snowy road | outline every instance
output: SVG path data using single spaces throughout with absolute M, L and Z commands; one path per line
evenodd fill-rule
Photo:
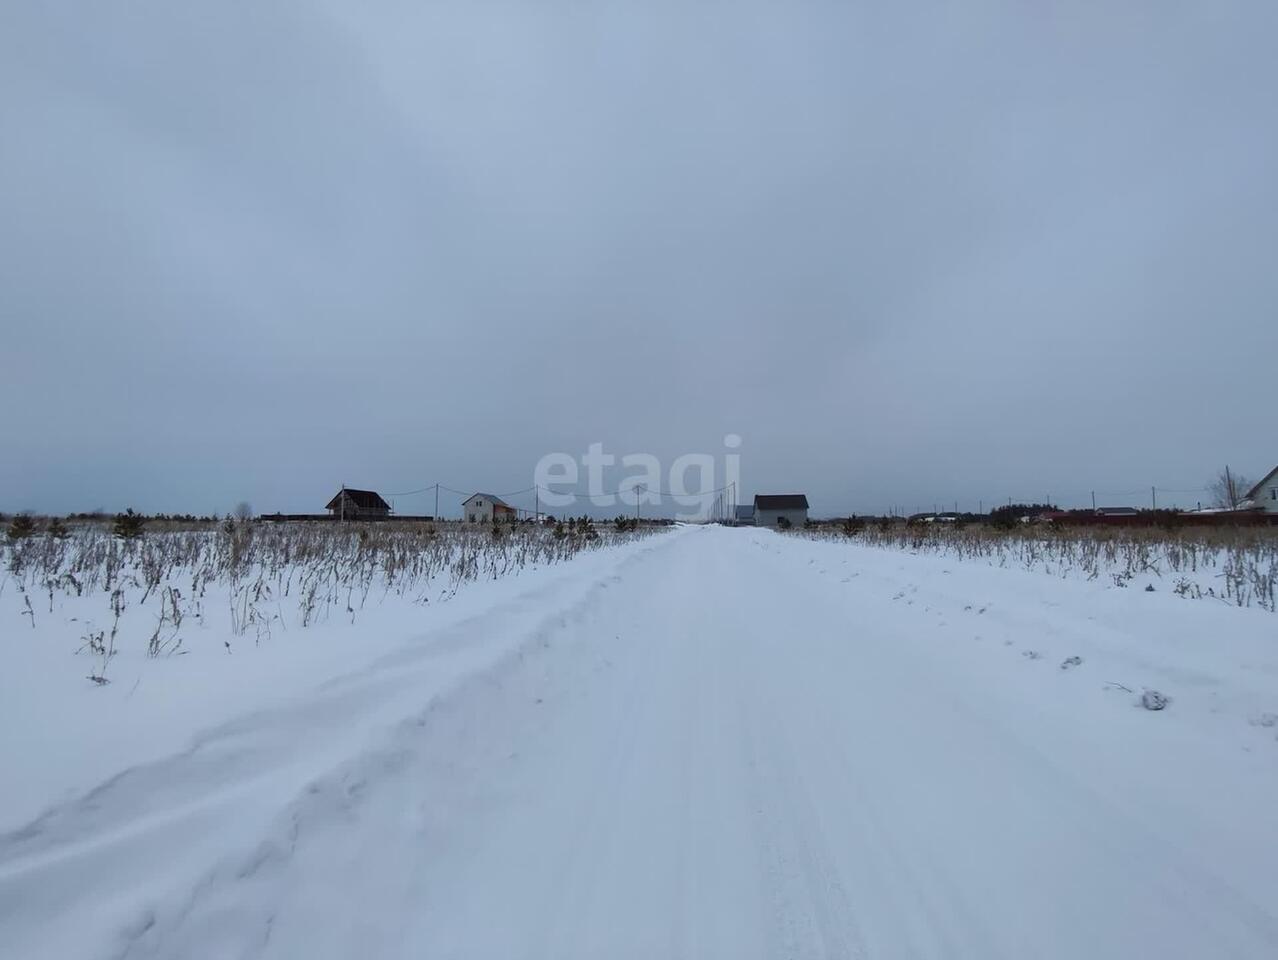
M 1231 618 L 1254 633 L 1267 615 L 999 570 L 952 570 L 932 561 L 745 530 L 688 528 L 619 561 L 586 592 L 512 601 L 292 702 L 208 732 L 186 753 L 131 770 L 0 841 L 0 956 L 15 957 L 805 958 L 1278 957 L 1277 742 L 1245 719 L 1278 677 L 1232 687 L 1208 671 L 1158 664 L 1130 609 L 1148 603 L 1137 621 L 1216 631 Z M 1141 710 L 1117 684 L 1170 687 L 1177 699 L 1162 714 Z

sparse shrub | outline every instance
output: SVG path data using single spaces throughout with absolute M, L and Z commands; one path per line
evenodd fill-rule
M 71 533 L 63 521 L 57 517 L 53 517 L 49 521 L 46 528 L 46 532 L 50 537 L 61 540 L 66 539 Z
M 1011 512 L 996 511 L 991 514 L 988 523 L 991 529 L 1006 532 L 1011 531 L 1016 529 L 1019 523 L 1019 517 Z
M 13 517 L 7 529 L 7 536 L 10 541 L 22 540 L 32 536 L 36 531 L 36 525 L 33 517 L 28 513 L 22 513 Z
M 840 526 L 842 533 L 846 536 L 851 537 L 857 535 L 865 529 L 865 522 L 853 516 L 850 516 L 844 520 Z
M 134 512 L 132 508 L 128 508 L 125 512 L 116 515 L 113 526 L 113 535 L 126 539 L 135 539 L 142 536 L 146 522 L 144 517 Z
M 786 516 L 780 516 L 777 520 L 777 528 L 781 530 L 787 530 L 791 529 L 792 525 L 791 521 Z
M 570 519 L 569 534 L 576 538 L 587 541 L 593 541 L 598 539 L 598 534 L 594 527 L 591 519 L 585 515 L 580 516 L 582 517 Z

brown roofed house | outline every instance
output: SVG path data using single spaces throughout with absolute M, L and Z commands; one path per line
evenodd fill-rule
M 326 508 L 334 518 L 352 520 L 389 517 L 391 510 L 390 506 L 377 492 L 343 487 L 330 501 Z

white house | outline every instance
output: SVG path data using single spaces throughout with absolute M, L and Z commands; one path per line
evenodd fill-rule
M 1278 467 L 1276 467 L 1268 474 L 1245 495 L 1244 502 L 1250 501 L 1250 507 L 1269 513 L 1278 513 Z
M 486 493 L 476 493 L 463 502 L 463 516 L 466 522 L 475 523 L 500 521 L 513 522 L 516 518 L 516 509 L 507 504 L 499 497 Z
M 786 495 L 755 495 L 754 500 L 754 521 L 756 526 L 767 527 L 787 526 L 800 529 L 808 519 L 808 502 L 804 494 L 788 494 Z

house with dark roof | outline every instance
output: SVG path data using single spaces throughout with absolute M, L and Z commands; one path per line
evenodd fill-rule
M 390 506 L 377 492 L 343 487 L 329 502 L 326 507 L 332 517 L 343 520 L 352 520 L 389 517 L 391 510 Z
M 473 494 L 463 502 L 463 516 L 466 522 L 474 523 L 487 522 L 514 522 L 517 516 L 517 510 L 495 495 L 480 492 Z
M 809 505 L 805 495 L 801 494 L 769 495 L 758 495 L 754 496 L 754 521 L 756 526 L 777 527 L 792 527 L 797 528 L 802 526 L 807 522 Z
M 1244 506 L 1267 513 L 1278 513 L 1278 467 L 1275 468 L 1250 489 L 1243 499 Z

